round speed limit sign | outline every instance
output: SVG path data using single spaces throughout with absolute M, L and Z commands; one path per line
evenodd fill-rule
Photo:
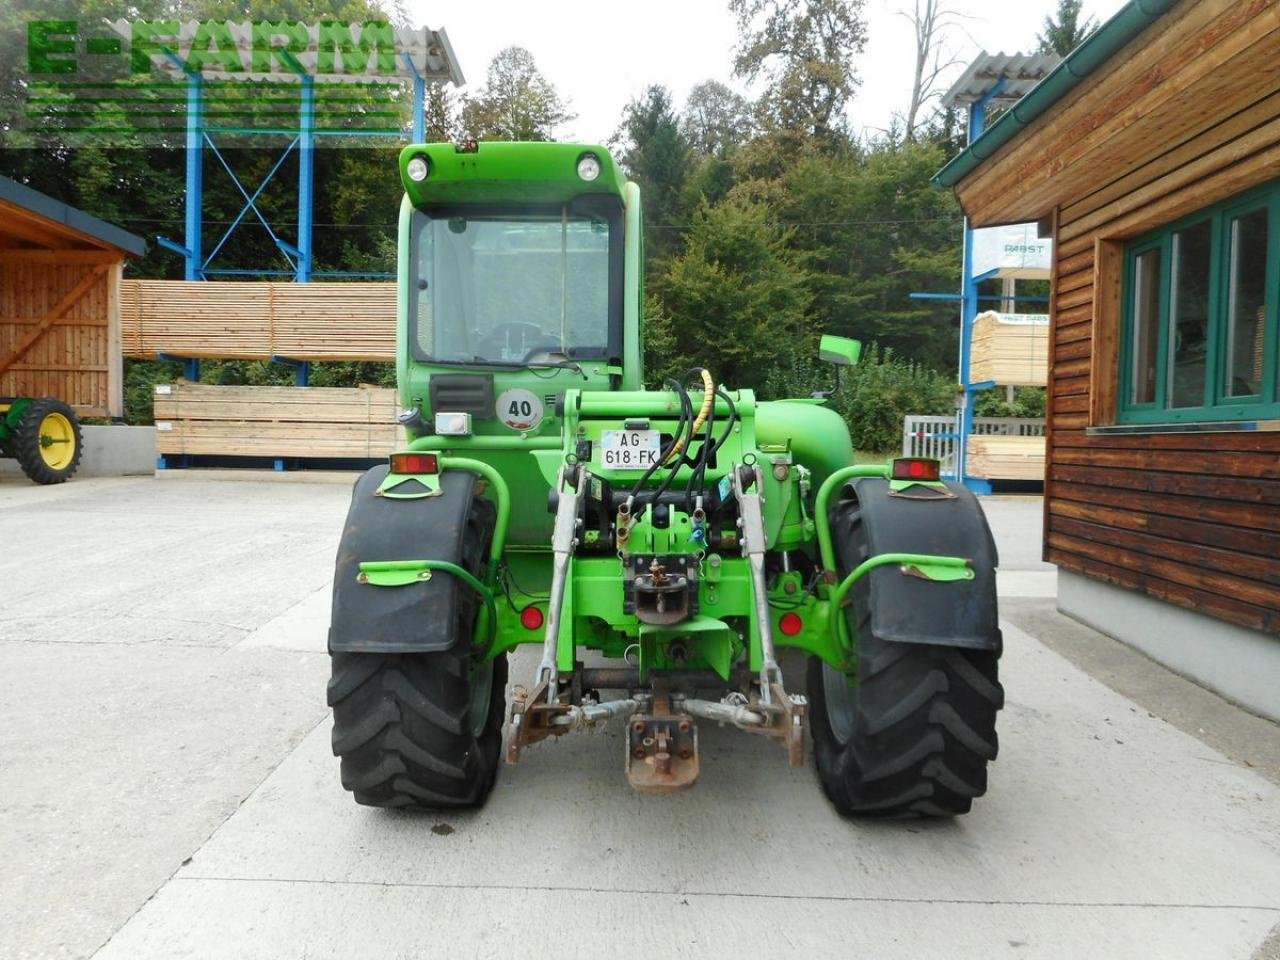
M 496 404 L 496 413 L 499 420 L 513 430 L 526 431 L 534 429 L 542 420 L 544 413 L 542 401 L 531 391 L 524 389 L 511 389 L 502 393 L 498 398 Z

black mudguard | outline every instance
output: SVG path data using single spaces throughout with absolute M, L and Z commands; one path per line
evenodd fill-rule
M 896 563 L 870 571 L 871 629 L 876 636 L 889 641 L 932 644 L 999 651 L 1001 645 L 996 596 L 997 549 L 977 498 L 961 484 L 946 483 L 951 498 L 940 496 L 921 486 L 909 487 L 900 495 L 892 494 L 888 480 L 864 477 L 853 482 L 869 554 L 908 553 L 963 557 L 970 560 L 976 576 L 971 580 L 936 582 L 905 574 Z M 837 544 L 850 543 L 856 513 L 845 508 L 833 511 L 833 536 Z
M 472 588 L 446 573 L 437 573 L 428 581 L 389 588 L 356 581 L 361 561 L 409 560 L 449 560 L 479 574 L 493 534 L 494 510 L 490 502 L 475 497 L 476 474 L 451 470 L 440 475 L 442 494 L 420 499 L 392 499 L 374 495 L 390 467 L 380 464 L 358 478 L 337 554 L 328 647 L 330 652 L 407 653 L 448 651 L 458 640 L 458 603 Z

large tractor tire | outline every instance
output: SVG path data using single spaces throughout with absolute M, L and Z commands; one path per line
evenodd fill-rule
M 870 576 L 864 576 L 851 588 L 852 604 L 844 609 L 851 635 L 857 638 L 857 670 L 849 677 L 811 656 L 807 680 L 815 761 L 823 789 L 841 815 L 871 817 L 949 817 L 969 812 L 973 799 L 986 792 L 987 766 L 997 755 L 996 715 L 1005 697 L 998 679 L 999 638 L 997 629 L 987 649 L 885 640 L 873 631 Z M 839 503 L 837 554 L 842 577 L 869 556 L 865 519 L 856 500 Z
M 360 804 L 385 807 L 462 808 L 481 805 L 492 790 L 499 761 L 507 675 L 506 655 L 478 664 L 473 657 L 473 630 L 480 602 L 471 586 L 443 572 L 435 575 L 450 578 L 455 595 L 454 642 L 447 650 L 421 653 L 380 653 L 334 652 L 327 698 L 335 716 L 331 747 L 341 762 L 341 781 Z M 492 507 L 477 500 L 462 541 L 462 556 L 452 559 L 479 575 L 487 552 L 482 531 L 492 528 L 475 515 Z
M 72 407 L 57 398 L 40 398 L 31 402 L 19 420 L 10 442 L 11 452 L 28 478 L 39 484 L 54 484 L 64 482 L 75 473 L 82 455 L 82 438 L 80 426 Z

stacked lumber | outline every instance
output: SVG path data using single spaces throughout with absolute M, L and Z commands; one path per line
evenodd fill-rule
M 405 441 L 397 420 L 396 390 L 385 388 L 323 388 L 243 386 L 217 386 L 180 382 L 156 385 L 154 403 L 157 453 L 161 455 L 198 455 L 263 457 L 380 458 Z
M 1018 480 L 1043 481 L 1045 474 L 1046 437 L 1025 436 L 971 435 L 968 440 L 966 455 L 966 471 L 970 476 L 998 480 Z
M 279 356 L 297 360 L 393 360 L 395 347 L 395 285 L 391 283 L 297 283 L 128 280 L 122 282 L 122 336 L 125 356 L 154 360 L 159 354 L 196 359 L 268 359 Z
M 973 382 L 992 381 L 998 384 L 1018 386 L 1043 386 L 1047 383 L 1049 318 L 1000 314 L 993 311 L 978 314 L 974 321 L 971 357 L 971 378 Z

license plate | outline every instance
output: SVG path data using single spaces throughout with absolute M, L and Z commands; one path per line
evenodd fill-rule
M 618 469 L 646 469 L 655 463 L 660 453 L 660 433 L 656 430 L 606 430 L 602 432 L 601 449 L 601 462 L 603 466 Z

